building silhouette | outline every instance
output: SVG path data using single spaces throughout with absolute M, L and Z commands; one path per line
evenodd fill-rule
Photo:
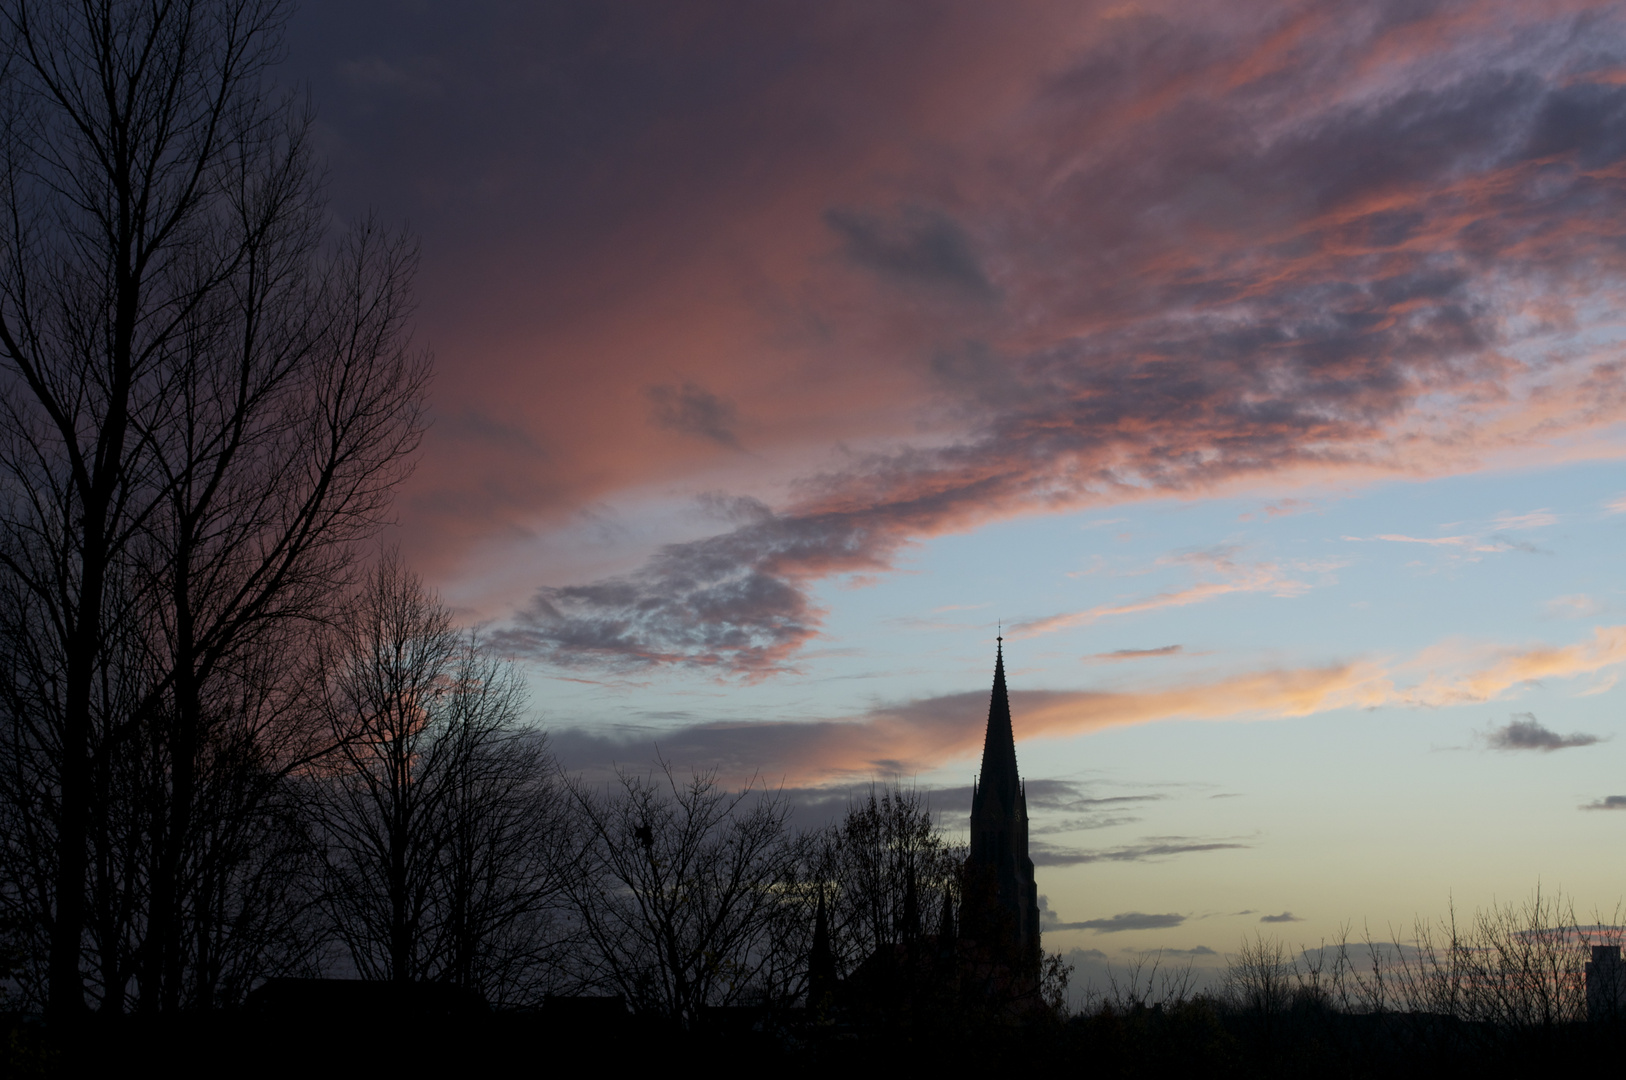
M 1593 945 L 1591 949 L 1591 959 L 1584 965 L 1587 1017 L 1590 1022 L 1599 1023 L 1617 1022 L 1626 1016 L 1626 963 L 1622 959 L 1620 945 Z
M 995 671 L 980 774 L 974 786 L 970 826 L 970 852 L 966 863 L 960 921 L 960 935 L 977 943 L 987 955 L 1019 978 L 1036 977 L 1040 954 L 1040 917 L 1033 863 L 1028 850 L 1028 817 L 1024 787 L 1018 770 L 1012 721 L 1003 663 L 1002 636 L 997 639 Z
M 1028 820 L 1024 788 L 1017 768 L 1013 728 L 1004 671 L 1001 636 L 996 651 L 996 664 L 981 771 L 974 788 L 969 853 L 962 869 L 958 918 L 951 890 L 945 890 L 933 933 L 922 925 L 931 915 L 921 911 L 915 878 L 906 879 L 896 939 L 879 944 L 845 979 L 837 977 L 824 895 L 819 893 L 808 971 L 810 1013 L 826 1023 L 841 1017 L 872 1025 L 943 1022 L 952 1017 L 978 1014 L 1019 1015 L 1039 1007 L 1040 918 L 1033 863 L 1028 853 Z

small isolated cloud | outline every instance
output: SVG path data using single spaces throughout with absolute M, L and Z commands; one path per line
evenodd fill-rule
M 1287 923 L 1304 921 L 1303 919 L 1294 915 L 1289 911 L 1283 911 L 1282 913 L 1274 915 L 1265 915 L 1261 917 L 1259 921 L 1266 924 Z
M 1109 652 L 1089 655 L 1082 659 L 1086 662 L 1112 662 L 1179 655 L 1184 651 L 1182 645 L 1170 645 L 1148 649 L 1122 649 Z
M 680 387 L 660 385 L 650 387 L 646 392 L 654 422 L 661 428 L 706 439 L 732 450 L 742 449 L 734 430 L 738 420 L 735 406 L 696 383 L 686 382 Z
M 1559 734 L 1546 728 L 1530 713 L 1515 714 L 1507 725 L 1493 730 L 1486 736 L 1491 749 L 1506 750 L 1537 750 L 1547 752 L 1561 749 L 1593 745 L 1600 741 L 1599 736 L 1583 733 Z
M 1151 914 L 1136 912 L 1127 912 L 1104 918 L 1054 924 L 1054 930 L 1090 930 L 1101 933 L 1174 928 L 1186 921 L 1186 915 L 1172 913 L 1162 914 Z
M 1268 517 L 1290 516 L 1312 510 L 1317 507 L 1317 503 L 1311 500 L 1295 498 L 1284 498 L 1268 504 L 1263 507 L 1264 514 Z
M 1541 528 L 1555 524 L 1558 518 L 1547 509 L 1540 509 L 1529 513 L 1517 514 L 1506 512 L 1498 515 L 1494 520 L 1495 528 L 1507 530 Z
M 1626 795 L 1610 795 L 1594 802 L 1580 806 L 1584 810 L 1626 810 Z
M 1564 618 L 1588 618 L 1602 611 L 1604 605 L 1596 599 L 1584 593 L 1577 593 L 1556 597 L 1546 602 L 1544 606 L 1549 615 Z
M 844 253 L 852 262 L 894 282 L 951 288 L 984 299 L 996 293 L 980 264 L 972 240 L 958 223 L 939 211 L 907 206 L 892 218 L 865 211 L 834 207 L 824 213 L 824 223 L 844 241 Z

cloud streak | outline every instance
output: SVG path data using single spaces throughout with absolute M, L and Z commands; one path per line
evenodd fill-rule
M 1284 574 L 1280 566 L 1270 563 L 1241 564 L 1235 560 L 1235 548 L 1226 547 L 1180 555 L 1161 562 L 1189 564 L 1210 571 L 1222 579 L 1138 599 L 1095 606 L 1085 611 L 1016 623 L 1010 628 L 1010 637 L 1021 639 L 1088 625 L 1107 617 L 1133 614 L 1205 602 L 1228 594 L 1265 592 L 1280 597 L 1301 595 L 1309 586 Z
M 1038 842 L 1030 844 L 1030 854 L 1036 866 L 1071 866 L 1105 862 L 1135 862 L 1158 861 L 1185 854 L 1246 849 L 1253 845 L 1234 841 L 1197 839 L 1176 837 L 1107 849 L 1092 850 L 1063 847 Z
M 1092 930 L 1098 933 L 1109 933 L 1174 928 L 1186 921 L 1186 916 L 1179 914 L 1149 914 L 1137 912 L 1126 912 L 1109 917 L 1073 922 L 1057 922 L 1044 927 L 1051 930 Z
M 1129 660 L 1164 657 L 1181 655 L 1185 650 L 1181 644 L 1145 649 L 1121 649 L 1110 652 L 1094 654 L 1083 659 L 1092 662 L 1118 662 Z

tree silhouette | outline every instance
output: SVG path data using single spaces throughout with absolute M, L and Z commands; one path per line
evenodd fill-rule
M 540 735 L 520 726 L 524 689 L 515 670 L 482 647 L 477 637 L 454 629 L 449 614 L 391 554 L 385 554 L 342 622 L 335 655 L 329 660 L 325 707 L 337 748 L 318 763 L 310 785 L 326 876 L 323 905 L 354 966 L 365 977 L 403 982 L 434 978 L 501 1000 L 521 988 L 548 945 L 552 915 L 572 867 L 566 797 L 554 783 L 555 766 Z
M 58 1016 L 84 1009 L 87 973 L 102 1009 L 121 1009 L 132 993 L 144 1008 L 211 1002 L 222 961 L 220 925 L 258 904 L 228 895 L 262 880 L 243 863 L 261 846 L 253 831 L 220 824 L 277 819 L 269 783 L 226 780 L 285 775 L 310 755 L 287 682 L 299 665 L 265 666 L 262 657 L 287 653 L 342 592 L 358 542 L 377 529 L 418 438 L 428 362 L 405 345 L 412 246 L 367 225 L 326 249 L 320 189 L 308 146 L 310 112 L 266 85 L 288 6 L 278 0 L 86 0 L 80 3 L 0 2 L 0 588 L 5 687 L 3 903 L 31 926 L 47 958 L 40 988 Z
M 598 791 L 579 781 L 572 787 L 587 845 L 583 873 L 573 878 L 573 899 L 586 936 L 583 963 L 591 979 L 624 995 L 638 1010 L 695 1024 L 705 1008 L 760 1000 L 776 981 L 805 978 L 806 949 L 784 949 L 776 930 L 797 902 L 799 846 L 786 826 L 789 806 L 780 796 L 750 787 L 729 794 L 704 772 L 681 782 L 666 763 L 645 777 L 622 770 L 608 791 Z

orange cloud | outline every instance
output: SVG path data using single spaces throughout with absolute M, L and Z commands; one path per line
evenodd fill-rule
M 718 768 L 732 779 L 759 773 L 792 786 L 818 785 L 856 777 L 907 775 L 973 757 L 980 750 L 988 704 L 987 691 L 932 697 L 879 709 L 849 720 L 694 725 L 661 734 L 660 753 L 679 764 Z M 1367 663 L 1312 669 L 1271 670 L 1147 692 L 1012 691 L 1011 698 L 1019 739 L 1074 736 L 1112 727 L 1178 719 L 1215 720 L 1301 716 L 1334 708 L 1375 706 L 1391 702 L 1394 690 L 1382 668 Z M 635 756 L 626 745 L 576 729 L 552 732 L 553 743 L 572 766 Z
M 1528 682 L 1590 674 L 1626 662 L 1626 625 L 1596 628 L 1590 641 L 1559 647 L 1541 646 L 1495 651 L 1489 664 L 1479 659 L 1487 651 L 1437 646 L 1402 664 L 1368 660 L 1310 668 L 1268 669 L 1167 687 L 1114 691 L 1011 691 L 1011 702 L 1018 740 L 1071 737 L 1114 727 L 1180 720 L 1223 721 L 1292 718 L 1341 709 L 1392 707 L 1445 707 L 1496 700 Z M 732 778 L 759 773 L 792 786 L 820 785 L 853 778 L 914 774 L 975 757 L 981 746 L 988 705 L 986 690 L 902 702 L 844 720 L 694 725 L 661 735 L 661 752 L 679 763 L 719 767 Z M 628 757 L 627 746 L 580 731 L 555 732 L 554 738 L 572 764 Z
M 1567 678 L 1599 671 L 1626 661 L 1626 626 L 1595 627 L 1592 640 L 1564 647 L 1541 646 L 1501 652 L 1491 662 L 1461 675 L 1431 674 L 1418 686 L 1397 696 L 1399 703 L 1435 706 L 1490 701 L 1519 685 L 1551 678 Z

